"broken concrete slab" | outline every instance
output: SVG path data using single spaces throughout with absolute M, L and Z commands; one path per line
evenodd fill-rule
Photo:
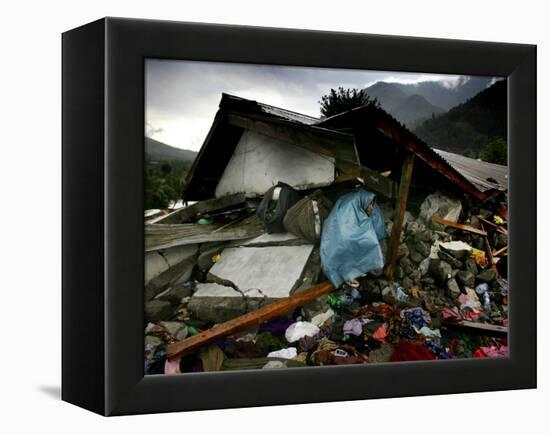
M 451 241 L 438 244 L 441 249 L 454 257 L 459 260 L 465 260 L 471 256 L 472 248 L 470 245 L 462 241 Z
M 221 253 L 221 258 L 210 270 L 207 280 L 221 282 L 229 282 L 236 288 L 243 292 L 253 289 L 259 290 L 265 297 L 275 299 L 289 296 L 291 291 L 299 280 L 314 246 L 310 244 L 299 246 L 253 247 L 228 248 Z
M 171 303 L 166 301 L 158 300 L 152 300 L 145 303 L 145 320 L 155 323 L 162 320 L 170 320 L 173 312 Z
M 198 250 L 198 245 L 186 245 L 145 253 L 144 273 L 145 295 L 146 300 L 149 300 L 172 284 L 188 279 L 191 275 L 195 263 Z

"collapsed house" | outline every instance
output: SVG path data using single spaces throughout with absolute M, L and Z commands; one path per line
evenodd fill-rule
M 318 119 L 242 98 L 223 94 L 215 119 L 188 176 L 183 200 L 193 204 L 148 221 L 145 227 L 145 286 L 146 342 L 150 347 L 168 344 L 168 365 L 216 340 L 251 330 L 267 321 L 285 318 L 298 308 L 300 318 L 317 329 L 341 316 L 330 310 L 367 301 L 391 305 L 390 311 L 403 302 L 410 309 L 432 308 L 456 326 L 482 329 L 488 333 L 501 333 L 505 330 L 506 308 L 476 324 L 472 322 L 482 315 L 481 303 L 473 288 L 482 283 L 490 284 L 499 301 L 506 303 L 507 283 L 495 268 L 500 256 L 506 255 L 507 232 L 504 226 L 490 221 L 493 216 L 506 220 L 507 168 L 431 148 L 379 107 L 367 105 L 324 119 Z M 363 188 L 376 194 L 389 236 L 383 247 L 386 264 L 383 276 L 363 278 L 360 290 L 339 289 L 341 298 L 352 302 L 343 304 L 330 285 L 323 285 L 318 242 L 283 230 L 272 233 L 258 217 L 258 209 L 265 195 L 282 183 L 291 186 L 301 198 L 320 193 L 331 204 L 344 194 Z M 366 362 L 369 356 L 347 347 L 348 361 Z M 462 315 L 459 308 L 447 302 L 444 297 L 463 301 L 468 315 Z M 160 360 L 154 351 L 148 351 L 148 362 Z M 390 321 L 382 321 L 387 330 Z

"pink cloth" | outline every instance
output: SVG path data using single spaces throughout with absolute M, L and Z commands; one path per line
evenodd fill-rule
M 166 374 L 177 374 L 181 373 L 180 368 L 180 359 L 175 359 L 177 360 L 170 361 L 167 359 L 165 363 L 164 372 Z

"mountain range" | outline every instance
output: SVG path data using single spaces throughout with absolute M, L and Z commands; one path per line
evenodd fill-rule
M 463 103 L 440 115 L 427 120 L 412 130 L 415 134 L 433 147 L 477 158 L 481 155 L 483 148 L 496 139 L 505 146 L 507 138 L 507 86 L 505 80 L 500 80 Z
M 161 161 L 165 160 L 192 161 L 196 158 L 197 152 L 185 149 L 182 149 L 171 146 L 146 136 L 145 141 L 145 153 L 147 161 Z
M 463 103 L 489 86 L 493 78 L 481 77 L 461 77 L 451 85 L 446 82 L 436 81 L 428 81 L 408 84 L 380 81 L 366 88 L 365 92 L 370 96 L 378 99 L 381 107 L 410 128 L 416 127 L 424 120 L 447 111 L 453 107 Z

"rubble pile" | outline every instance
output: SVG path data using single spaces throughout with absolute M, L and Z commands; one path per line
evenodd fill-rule
M 407 210 L 399 244 L 399 255 L 392 280 L 380 269 L 358 278 L 358 287 L 345 283 L 330 293 L 251 328 L 222 338 L 182 357 L 167 359 L 167 346 L 217 327 L 234 318 L 295 294 L 325 280 L 320 264 L 319 245 L 312 239 L 306 240 L 289 233 L 266 233 L 246 238 L 201 243 L 148 252 L 151 257 L 146 265 L 145 338 L 145 374 L 177 373 L 243 369 L 265 369 L 481 357 L 507 357 L 508 291 L 506 264 L 507 232 L 505 220 L 496 212 L 473 207 L 464 210 L 462 202 L 434 192 L 422 201 L 416 218 Z M 387 232 L 391 234 L 394 210 L 388 203 L 380 203 Z M 387 243 L 382 241 L 381 247 L 385 256 Z M 228 223 L 223 222 L 215 227 L 223 229 Z

